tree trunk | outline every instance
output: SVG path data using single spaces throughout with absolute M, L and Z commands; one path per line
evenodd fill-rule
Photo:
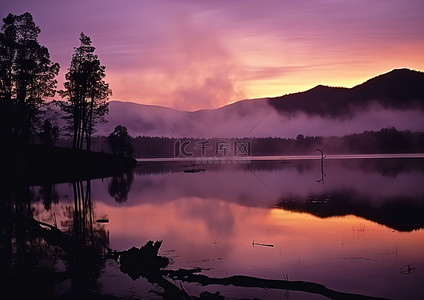
M 94 101 L 94 96 L 92 96 L 91 99 L 89 111 L 88 116 L 88 122 L 87 139 L 86 137 L 87 145 L 87 150 L 90 151 L 91 151 L 91 137 L 93 113 Z

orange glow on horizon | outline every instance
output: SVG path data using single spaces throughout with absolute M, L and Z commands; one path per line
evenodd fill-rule
M 187 100 L 183 102 L 178 101 L 173 98 L 174 90 L 177 86 L 168 85 L 161 79 L 148 78 L 141 76 L 138 80 L 136 76 L 121 74 L 114 74 L 110 72 L 108 76 L 108 81 L 113 89 L 113 93 L 112 100 L 125 101 L 143 104 L 165 106 L 181 110 L 194 111 L 200 109 L 209 109 L 218 108 L 231 103 L 246 99 L 252 99 L 282 96 L 288 94 L 302 92 L 310 89 L 318 85 L 324 85 L 334 87 L 342 87 L 351 88 L 379 75 L 390 71 L 394 69 L 406 67 L 417 71 L 424 71 L 424 64 L 414 68 L 414 64 L 397 65 L 393 65 L 387 68 L 383 66 L 376 66 L 373 71 L 369 68 L 360 68 L 352 67 L 352 69 L 340 67 L 340 69 L 323 70 L 319 69 L 310 71 L 300 72 L 294 76 L 260 80 L 254 80 L 238 83 L 238 91 L 231 97 L 216 98 L 213 102 L 205 103 Z M 203 90 L 206 95 L 208 90 Z M 156 88 L 156 86 L 162 86 L 162 88 Z
M 207 58 L 202 47 L 208 47 L 209 43 L 197 45 L 192 51 L 201 57 L 201 60 L 188 61 L 188 67 L 186 64 L 187 58 L 175 56 L 170 60 L 170 67 L 161 64 L 153 73 L 144 71 L 140 65 L 140 71 L 134 70 L 128 73 L 109 71 L 108 78 L 114 92 L 113 99 L 139 103 L 166 106 L 182 110 L 190 110 L 217 108 L 239 100 L 280 96 L 305 91 L 320 84 L 335 87 L 354 87 L 374 77 L 398 68 L 408 68 L 419 71 L 424 71 L 424 62 L 421 57 L 424 50 L 424 41 L 408 41 L 410 44 L 390 44 L 386 41 L 373 41 L 372 47 L 366 44 L 360 45 L 350 41 L 340 45 L 332 41 L 326 41 L 332 46 L 322 45 L 323 41 L 317 41 L 306 43 L 273 40 L 272 37 L 257 37 L 249 39 L 237 38 L 220 44 L 220 48 L 215 51 L 207 51 Z

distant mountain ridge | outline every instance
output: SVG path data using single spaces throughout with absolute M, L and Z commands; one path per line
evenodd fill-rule
M 397 69 L 375 77 L 352 88 L 331 87 L 319 85 L 309 90 L 277 97 L 245 100 L 238 101 L 216 109 L 205 109 L 192 112 L 178 110 L 162 106 L 138 104 L 129 102 L 111 101 L 109 107 L 108 123 L 97 126 L 96 135 L 109 135 L 117 125 L 125 125 L 132 136 L 205 137 L 264 137 L 269 136 L 294 137 L 298 134 L 311 135 L 341 135 L 362 132 L 366 130 L 378 130 L 382 128 L 395 127 L 400 130 L 424 131 L 424 73 L 407 69 Z
M 396 69 L 388 73 L 380 75 L 352 88 L 341 88 L 329 87 L 320 85 L 307 91 L 268 99 L 270 105 L 280 112 L 287 113 L 302 111 L 311 115 L 316 115 L 336 117 L 350 115 L 353 109 L 364 108 L 368 105 L 373 104 L 379 104 L 385 108 L 399 109 L 416 108 L 424 110 L 424 73 L 407 69 Z

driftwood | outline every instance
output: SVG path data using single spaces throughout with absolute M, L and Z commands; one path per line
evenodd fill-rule
M 139 248 L 133 247 L 131 249 L 123 251 L 116 251 L 109 249 L 107 256 L 114 259 L 119 263 L 121 271 L 129 276 L 134 280 L 138 279 L 140 277 L 144 277 L 150 282 L 162 287 L 164 291 L 163 295 L 164 299 L 173 299 L 192 300 L 193 298 L 183 289 L 168 281 L 162 274 L 160 269 L 169 265 L 169 259 L 158 255 L 158 251 L 163 241 L 149 241 L 144 245 Z
M 239 287 L 256 287 L 268 289 L 277 289 L 299 291 L 322 295 L 331 299 L 386 299 L 382 298 L 340 292 L 329 289 L 324 285 L 311 282 L 303 281 L 273 280 L 247 276 L 233 276 L 222 278 L 213 278 L 205 275 L 195 274 L 201 271 L 201 269 L 194 269 L 190 270 L 180 269 L 176 271 L 168 270 L 162 272 L 168 276 L 175 280 L 180 280 L 186 282 L 195 282 L 204 285 L 224 285 L 226 286 L 231 285 Z
M 169 262 L 167 258 L 158 256 L 158 251 L 161 245 L 162 241 L 154 242 L 150 241 L 139 249 L 134 247 L 127 251 L 123 251 L 119 253 L 119 259 L 121 270 L 135 280 L 139 277 L 142 276 L 164 288 L 165 292 L 171 293 L 184 298 L 180 299 L 191 299 L 189 295 L 183 290 L 168 281 L 165 277 L 186 282 L 197 283 L 204 285 L 231 285 L 239 287 L 256 287 L 268 289 L 276 289 L 300 291 L 321 295 L 333 299 L 385 299 L 355 294 L 345 293 L 332 290 L 321 284 L 303 281 L 273 280 L 247 276 L 234 276 L 222 278 L 213 278 L 205 275 L 195 274 L 201 272 L 201 269 L 194 269 L 188 270 L 184 269 L 180 269 L 176 271 L 170 270 L 159 270 L 167 266 Z
M 120 265 L 120 269 L 123 273 L 127 274 L 134 280 L 138 279 L 141 276 L 149 279 L 161 274 L 159 274 L 160 269 L 169 265 L 169 259 L 158 255 L 158 251 L 163 241 L 156 241 L 154 244 L 153 241 L 148 241 L 145 245 L 139 248 L 133 247 L 131 249 L 123 251 L 116 251 L 109 249 L 108 255 L 116 260 Z

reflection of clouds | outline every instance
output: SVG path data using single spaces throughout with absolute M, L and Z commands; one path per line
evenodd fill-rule
M 100 202 L 95 205 L 98 212 L 107 214 L 110 221 L 109 225 L 111 247 L 122 249 L 130 248 L 134 245 L 140 246 L 145 241 L 151 239 L 164 239 L 163 251 L 174 249 L 179 249 L 179 257 L 182 261 L 211 260 L 215 261 L 230 251 L 232 238 L 237 235 L 236 225 L 240 223 L 239 209 L 237 205 L 215 199 L 211 200 L 195 198 L 180 198 L 172 202 L 152 204 L 139 204 L 130 208 L 123 206 L 112 207 Z
M 163 239 L 162 254 L 174 249 L 172 269 L 199 267 L 212 269 L 203 271 L 211 276 L 220 277 L 243 274 L 260 277 L 281 279 L 283 272 L 293 278 L 305 279 L 315 282 L 322 282 L 322 276 L 326 276 L 326 283 L 336 286 L 341 283 L 350 282 L 353 275 L 357 284 L 365 287 L 369 282 L 369 276 L 363 276 L 364 269 L 373 279 L 373 286 L 377 284 L 381 290 L 377 295 L 386 295 L 388 289 L 392 291 L 387 285 L 387 268 L 374 267 L 376 262 L 384 264 L 397 272 L 398 266 L 422 259 L 421 251 L 409 251 L 422 240 L 424 231 L 416 231 L 406 234 L 401 234 L 372 222 L 352 216 L 340 218 L 319 219 L 308 214 L 291 213 L 278 209 L 267 209 L 247 207 L 214 199 L 181 198 L 169 203 L 154 204 L 141 204 L 130 208 L 123 206 L 112 207 L 102 203 L 97 203 L 96 208 L 99 212 L 107 211 L 110 219 L 109 227 L 111 248 L 127 249 L 135 245 L 139 246 L 149 239 Z M 217 215 L 224 210 L 230 210 L 228 217 L 232 219 L 231 230 L 220 234 L 208 224 L 209 215 Z M 395 246 L 400 256 L 381 256 L 382 249 L 394 250 Z M 275 247 L 251 247 L 252 240 L 273 244 Z M 358 238 L 357 233 L 351 230 L 363 230 L 367 238 Z M 367 259 L 357 260 L 353 264 L 351 260 L 360 257 Z M 417 284 L 420 279 L 414 279 Z
M 369 278 L 373 278 L 372 294 L 380 296 L 402 298 L 398 286 L 387 283 L 387 277 L 394 278 L 399 274 L 399 266 L 422 260 L 422 252 L 417 250 L 423 238 L 424 230 L 400 233 L 381 225 L 351 215 L 344 217 L 321 219 L 305 213 L 293 213 L 280 209 L 270 209 L 276 202 L 278 195 L 301 199 L 311 194 L 325 194 L 336 190 L 349 193 L 351 201 L 346 203 L 361 206 L 361 201 L 354 201 L 365 194 L 369 205 L 363 207 L 378 207 L 379 203 L 397 195 L 415 195 L 417 199 L 423 195 L 424 172 L 418 168 L 399 168 L 396 176 L 390 176 L 378 169 L 363 169 L 359 160 L 351 163 L 342 163 L 332 160 L 325 161 L 326 184 L 315 183 L 320 173 L 320 161 L 296 162 L 284 164 L 279 168 L 242 170 L 216 169 L 197 174 L 177 173 L 148 173 L 136 175 L 127 203 L 117 203 L 108 195 L 107 189 L 110 179 L 91 181 L 95 212 L 99 215 L 106 215 L 110 221 L 106 226 L 110 236 L 110 247 L 114 249 L 125 249 L 142 245 L 148 240 L 163 239 L 162 254 L 172 253 L 173 263 L 170 269 L 201 267 L 210 269 L 202 272 L 211 276 L 221 277 L 242 274 L 279 280 L 287 273 L 290 278 L 322 283 L 325 275 L 327 285 L 346 287 L 339 290 L 356 291 L 345 285 L 354 279 L 357 286 L 369 286 Z M 415 277 L 404 284 L 410 290 L 419 290 L 422 278 Z M 63 183 L 57 187 L 61 198 L 72 186 Z M 274 245 L 274 247 L 252 247 L 252 240 Z M 252 172 L 265 183 L 266 187 L 253 176 Z M 366 216 L 375 212 L 370 208 Z M 364 161 L 368 166 L 372 166 L 371 161 Z M 364 234 L 364 238 L 358 238 L 358 234 Z M 387 268 L 375 267 L 384 264 Z
M 211 236 L 226 236 L 232 234 L 235 221 L 233 213 L 228 203 L 229 202 L 224 202 L 217 199 L 213 199 L 209 201 L 205 201 L 202 199 L 192 199 L 184 199 L 178 208 L 182 218 L 198 219 L 200 222 L 204 223 Z

